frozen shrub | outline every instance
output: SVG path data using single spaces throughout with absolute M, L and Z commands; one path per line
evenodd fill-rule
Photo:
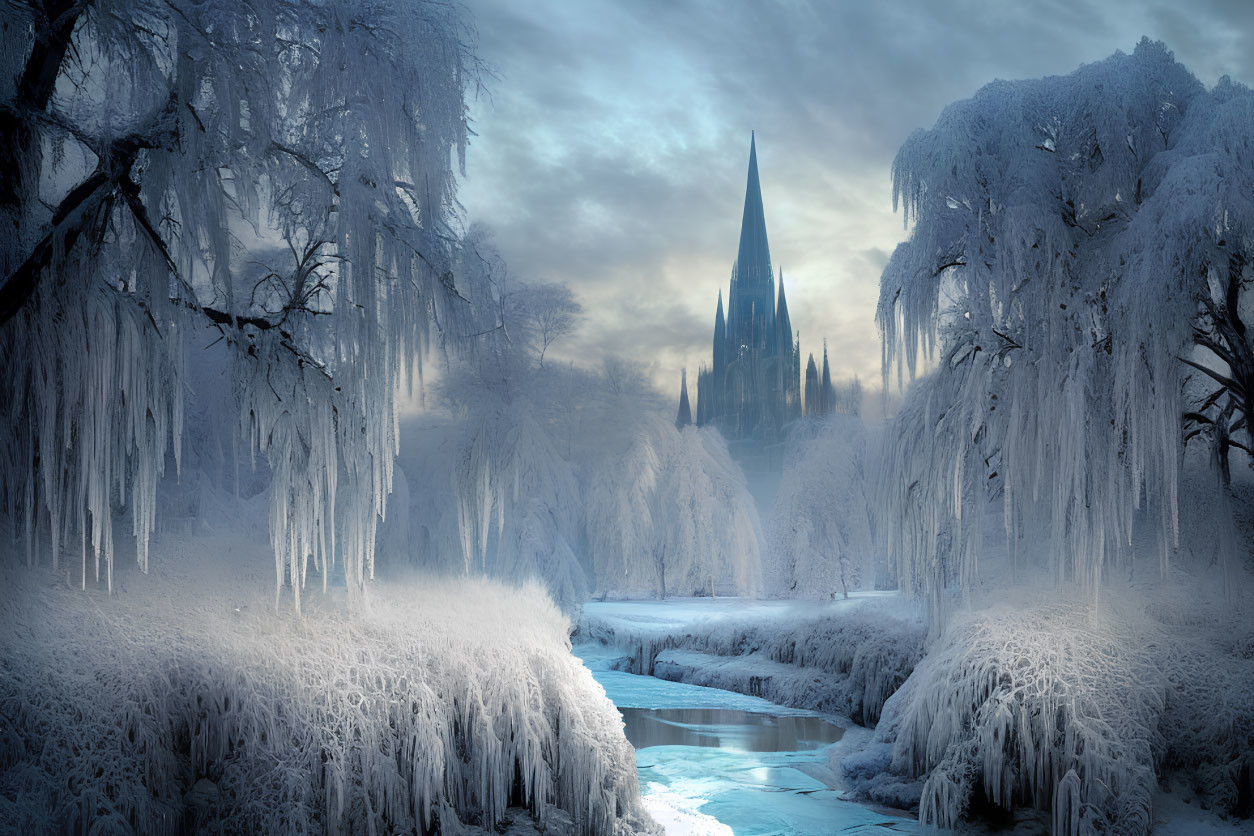
M 1156 766 L 1165 748 L 1159 727 L 1168 687 L 1147 641 L 1154 627 L 1148 620 L 1110 606 L 1102 610 L 1061 601 L 1034 605 L 1000 605 L 955 616 L 907 682 L 887 704 L 879 738 L 894 740 L 891 770 L 898 775 L 924 777 L 919 813 L 921 823 L 951 829 L 963 820 L 977 793 L 993 805 L 1009 810 L 1022 804 L 1055 810 L 1055 834 L 1144 833 L 1149 830 Z
M 377 585 L 367 607 L 352 617 L 330 603 L 305 608 L 304 615 L 278 614 L 247 587 L 227 588 L 198 573 L 128 577 L 126 596 L 69 591 L 62 578 L 4 568 L 5 595 L 0 606 L 0 828 L 166 833 L 226 826 L 237 832 L 346 833 L 454 831 L 458 822 L 490 830 L 521 814 L 587 833 L 628 833 L 652 827 L 640 809 L 633 752 L 623 735 L 620 717 L 589 674 L 568 652 L 568 621 L 535 584 L 518 591 L 487 581 Z

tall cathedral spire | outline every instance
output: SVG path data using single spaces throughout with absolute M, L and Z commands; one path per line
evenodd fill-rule
M 725 369 L 727 345 L 727 334 L 722 295 L 720 289 L 716 315 L 713 342 L 713 358 L 714 366 L 718 375 L 722 375 Z
M 771 278 L 771 265 L 757 161 L 755 136 L 751 132 L 751 145 L 742 223 L 737 260 L 737 275 L 740 281 L 745 283 L 768 282 Z
M 781 266 L 779 272 L 778 296 L 776 306 L 776 318 L 777 326 L 781 335 L 780 340 L 780 346 L 785 349 L 790 344 L 792 337 L 792 331 L 785 292 Z
M 826 415 L 834 411 L 835 403 L 835 393 L 830 373 L 826 337 L 823 342 L 823 360 L 820 387 L 820 404 L 821 414 Z
M 692 417 L 686 381 L 686 367 L 681 372 L 681 390 L 680 399 L 676 423 L 677 428 L 682 429 L 687 426 L 692 424 Z

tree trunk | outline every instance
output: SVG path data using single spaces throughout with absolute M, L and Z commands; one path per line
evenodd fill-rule
M 42 158 L 41 136 L 32 122 L 36 116 L 46 112 L 77 21 L 84 7 L 69 0 L 45 0 L 43 11 L 43 28 L 37 18 L 33 45 L 16 88 L 13 100 L 0 108 L 0 170 L 5 173 L 0 179 L 0 243 L 0 275 L 7 276 L 18 267 L 32 242 L 31 209 L 37 202 Z M 16 40 L 26 34 L 11 24 L 0 36 L 4 50 L 14 49 Z
M 657 571 L 658 579 L 657 600 L 664 600 L 666 596 L 665 575 L 665 547 L 661 546 L 655 553 L 655 563 Z

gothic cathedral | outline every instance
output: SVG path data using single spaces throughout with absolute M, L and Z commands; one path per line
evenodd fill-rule
M 697 381 L 696 424 L 717 426 L 740 461 L 772 469 L 778 466 L 779 450 L 787 425 L 803 414 L 799 336 L 791 327 L 781 268 L 777 293 L 769 249 L 758 169 L 755 138 L 751 137 L 747 183 L 737 258 L 732 266 L 726 316 L 720 290 L 714 326 L 712 364 L 700 368 Z M 812 354 L 807 367 L 805 414 L 817 416 L 832 411 L 834 398 L 825 349 L 820 383 Z M 685 377 L 682 382 L 677 423 L 681 426 L 692 421 Z

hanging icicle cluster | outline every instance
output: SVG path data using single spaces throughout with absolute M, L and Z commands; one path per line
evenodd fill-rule
M 1012 563 L 1048 566 L 1059 582 L 1075 582 L 1096 595 L 1105 567 L 1131 559 L 1134 511 L 1146 508 L 1157 522 L 1163 569 L 1179 535 L 1176 493 L 1180 465 L 1186 372 L 1219 380 L 1215 398 L 1249 398 L 1231 379 L 1221 345 L 1212 354 L 1196 335 L 1240 314 L 1219 290 L 1244 263 L 1254 209 L 1247 185 L 1254 176 L 1254 155 L 1248 128 L 1254 121 L 1254 93 L 1225 79 L 1208 92 L 1161 45 L 1143 41 L 1131 55 L 1119 54 L 1064 77 L 987 85 L 974 98 L 947 107 L 934 128 L 911 136 L 894 163 L 894 198 L 913 228 L 883 273 L 878 319 L 883 334 L 885 385 L 894 366 L 914 376 L 921 368 L 920 350 L 935 358 L 933 373 L 918 382 L 886 439 L 879 522 L 904 588 L 936 596 L 950 582 L 967 589 L 977 576 L 983 513 L 990 496 L 1001 500 Z
M 181 393 L 169 384 L 180 379 L 185 361 L 183 341 L 172 322 L 159 332 L 136 303 L 119 300 L 112 290 L 95 287 L 88 273 L 67 262 L 62 274 L 64 281 L 41 292 L 31 312 L 11 322 L 0 347 L 6 374 L 2 381 L 6 439 L 0 476 L 7 517 L 22 526 L 27 563 L 35 563 L 41 542 L 33 535 L 42 528 L 48 532 L 52 568 L 59 568 L 64 546 L 77 539 L 79 583 L 85 588 L 89 578 L 112 586 L 114 503 L 129 507 L 140 569 L 148 570 L 147 544 L 155 525 L 157 483 L 164 473 L 168 453 L 179 467 L 183 418 Z M 134 290 L 148 299 L 163 295 Z
M 14 117 L 0 133 L 0 165 L 19 172 L 0 193 L 0 217 L 13 228 L 0 248 L 0 358 L 5 369 L 0 417 L 0 500 L 33 560 L 41 538 L 50 531 L 54 565 L 67 538 L 80 537 L 85 584 L 89 549 L 111 579 L 114 513 L 129 512 L 143 569 L 155 518 L 157 485 L 170 454 L 180 455 L 186 339 L 209 328 L 230 344 L 242 434 L 269 465 L 278 592 L 290 584 L 297 606 L 310 562 L 325 579 L 340 560 L 352 598 L 372 574 L 375 527 L 390 489 L 397 442 L 395 395 L 440 325 L 462 316 L 451 273 L 448 219 L 455 206 L 451 151 L 464 161 L 468 34 L 455 9 L 442 4 L 214 2 L 201 3 L 85 3 L 15 22 L 5 33 L 5 52 L 27 56 L 16 85 L 0 88 Z

